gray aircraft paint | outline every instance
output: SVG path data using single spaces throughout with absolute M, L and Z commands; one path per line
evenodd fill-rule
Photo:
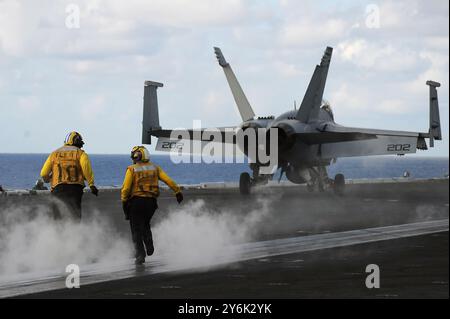
M 214 49 L 220 66 L 223 68 L 231 91 L 243 121 L 238 127 L 244 130 L 262 128 L 267 129 L 274 128 L 278 129 L 279 167 L 283 171 L 297 172 L 298 175 L 307 175 L 304 170 L 319 168 L 324 168 L 340 157 L 368 156 L 377 155 L 403 155 L 413 153 L 418 149 L 424 150 L 428 148 L 425 139 L 430 139 L 430 147 L 434 147 L 434 140 L 442 140 L 437 91 L 440 84 L 431 80 L 426 83 L 430 88 L 429 122 L 430 126 L 429 131 L 424 133 L 362 128 L 355 128 L 342 126 L 334 122 L 334 117 L 330 107 L 322 102 L 333 49 L 327 47 L 319 65 L 316 66 L 301 105 L 299 109 L 286 112 L 276 118 L 272 117 L 255 118 L 255 114 L 236 77 L 230 65 L 219 48 Z M 169 143 L 180 146 L 180 139 L 174 137 L 172 130 L 164 130 L 159 127 L 159 119 L 143 119 L 143 143 L 151 143 L 150 137 L 154 136 L 160 138 L 156 150 L 169 151 L 171 149 L 164 149 L 161 145 Z M 157 115 L 158 104 L 152 94 L 147 93 L 144 97 L 144 114 Z M 156 97 L 156 88 L 162 86 L 157 83 L 146 81 L 146 90 L 153 90 Z M 309 182 L 301 178 L 292 179 L 288 177 L 291 181 L 297 183 Z M 242 152 L 247 155 L 247 151 L 242 146 L 238 145 Z M 146 101 L 146 96 L 151 96 L 152 100 Z M 192 133 L 188 139 L 195 139 Z M 145 108 L 151 109 L 146 113 Z M 260 175 L 257 171 L 255 176 Z
M 229 63 L 227 63 L 220 49 L 221 48 L 214 48 L 217 58 L 219 63 L 222 67 L 231 90 L 236 104 L 240 113 L 242 120 L 245 121 L 253 119 L 256 116 L 244 92 L 233 71 Z

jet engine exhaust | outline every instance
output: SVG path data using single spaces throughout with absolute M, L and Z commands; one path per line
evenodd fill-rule
M 295 135 L 294 137 L 295 131 L 291 127 L 282 123 L 276 127 L 274 128 L 278 129 L 278 148 L 280 153 L 286 152 L 288 151 L 294 146 L 295 142 Z M 267 136 L 267 141 L 270 141 L 270 131 L 268 131 Z

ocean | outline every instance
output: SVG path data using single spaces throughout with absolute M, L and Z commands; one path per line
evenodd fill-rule
M 405 171 L 409 171 L 412 178 L 431 178 L 447 176 L 449 171 L 449 158 L 397 157 L 367 157 L 365 158 L 346 158 L 340 159 L 334 164 L 329 167 L 329 174 L 331 178 L 337 173 L 343 173 L 348 179 L 369 178 L 390 178 L 401 177 Z M 237 182 L 241 172 L 250 172 L 248 165 L 244 163 L 226 164 L 186 163 L 174 164 L 168 155 L 152 155 L 152 161 L 161 166 L 178 184 L 197 184 L 207 182 Z M 48 154 L 0 154 L 0 184 L 6 189 L 31 189 L 39 177 L 40 170 Z M 128 155 L 90 155 L 97 186 L 121 186 L 127 166 L 132 163 Z

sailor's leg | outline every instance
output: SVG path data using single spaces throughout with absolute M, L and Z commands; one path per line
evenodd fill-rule
M 144 228 L 144 221 L 145 221 L 142 210 L 141 212 L 138 206 L 140 206 L 137 199 L 133 198 L 130 204 L 130 225 L 132 237 L 133 242 L 135 250 L 135 257 L 138 261 L 138 259 L 145 259 L 146 254 L 144 246 L 143 238 Z
M 155 198 L 151 198 L 146 201 L 144 218 L 143 231 L 143 240 L 145 244 L 147 255 L 149 256 L 153 255 L 154 251 L 154 247 L 151 229 L 151 220 L 157 208 L 157 202 Z

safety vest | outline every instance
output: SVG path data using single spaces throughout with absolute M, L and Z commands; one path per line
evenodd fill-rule
M 142 197 L 155 197 L 155 198 L 159 196 L 159 185 L 158 170 L 157 166 L 151 163 L 143 163 L 139 164 L 135 164 L 128 167 L 133 172 L 133 179 L 130 197 L 135 197 L 133 196 Z
M 52 161 L 52 179 L 51 184 L 53 188 L 61 184 L 75 184 L 84 185 L 84 179 L 85 181 L 80 163 L 80 159 L 83 152 L 82 150 L 76 147 L 72 146 L 64 146 L 52 153 L 53 158 Z

